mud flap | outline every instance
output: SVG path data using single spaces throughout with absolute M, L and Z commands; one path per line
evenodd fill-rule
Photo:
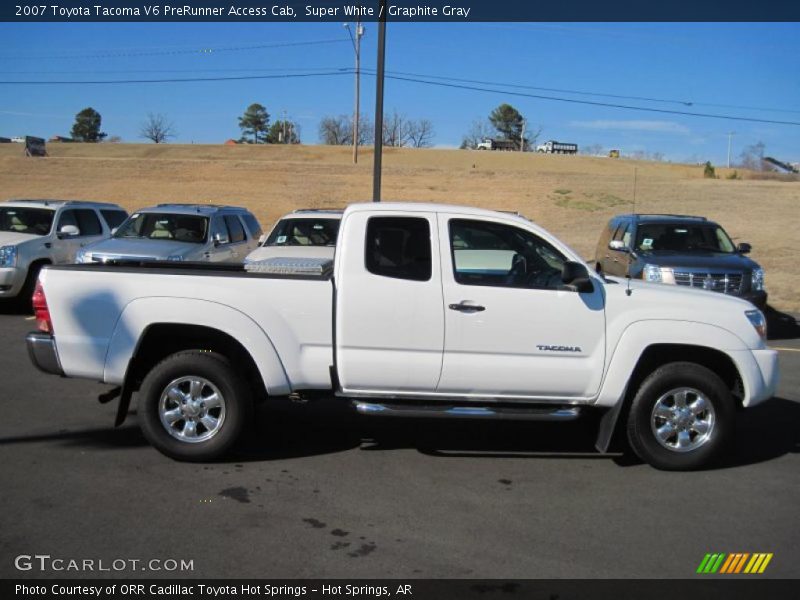
M 117 414 L 115 420 L 114 426 L 118 427 L 123 424 L 127 416 L 130 404 L 131 397 L 133 392 L 126 386 L 124 386 L 121 391 Z

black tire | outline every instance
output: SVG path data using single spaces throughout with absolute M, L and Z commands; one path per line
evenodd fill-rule
M 206 462 L 215 460 L 226 454 L 238 440 L 247 422 L 251 421 L 252 407 L 252 397 L 244 376 L 235 370 L 228 359 L 217 353 L 199 350 L 187 350 L 171 355 L 156 365 L 145 377 L 139 393 L 140 426 L 146 439 L 159 451 L 176 460 L 194 462 Z M 223 398 L 224 415 L 218 428 L 207 440 L 191 442 L 181 440 L 171 433 L 161 419 L 160 412 L 161 401 L 170 383 L 185 377 L 203 378 L 217 389 Z M 196 429 L 203 432 L 203 426 L 197 423 Z M 181 429 L 180 420 L 174 424 L 177 429 Z M 204 390 L 214 392 L 209 385 Z
M 25 281 L 19 293 L 15 299 L 16 306 L 18 310 L 28 313 L 33 313 L 32 302 L 32 297 L 41 270 L 46 263 L 35 263 L 29 267 Z
M 717 374 L 705 367 L 691 362 L 673 362 L 660 367 L 648 376 L 640 386 L 631 405 L 627 423 L 627 436 L 631 447 L 638 457 L 657 469 L 676 471 L 696 470 L 714 465 L 729 448 L 733 440 L 736 410 L 735 403 L 730 391 Z M 683 451 L 668 448 L 658 440 L 654 431 L 653 416 L 656 404 L 665 394 L 681 388 L 690 388 L 699 392 L 711 406 L 712 411 L 701 413 L 706 422 L 712 412 L 712 426 L 707 434 L 701 436 L 695 431 L 686 432 L 692 437 L 692 444 L 697 440 L 702 440 L 696 448 Z M 677 430 L 675 436 L 665 441 L 665 444 L 677 444 Z M 660 424 L 667 425 L 666 420 L 659 419 L 655 426 Z M 698 397 L 690 393 L 689 397 L 695 403 Z M 668 432 L 677 426 L 669 424 Z M 677 427 L 682 425 L 679 421 Z

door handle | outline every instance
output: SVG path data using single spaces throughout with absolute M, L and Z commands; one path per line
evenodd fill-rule
M 484 311 L 486 307 L 475 304 L 471 301 L 466 301 L 466 300 L 459 303 L 449 304 L 449 309 L 462 312 L 471 313 Z

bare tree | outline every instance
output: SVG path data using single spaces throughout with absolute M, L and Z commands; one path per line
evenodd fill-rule
M 741 154 L 740 167 L 756 171 L 762 171 L 764 168 L 763 161 L 765 146 L 764 142 L 760 142 L 746 147 Z
M 475 149 L 477 145 L 487 138 L 491 138 L 494 134 L 494 130 L 486 119 L 475 119 L 467 133 L 463 137 L 461 145 L 461 149 Z
M 176 134 L 173 123 L 169 121 L 165 115 L 161 114 L 148 113 L 147 119 L 142 123 L 140 131 L 140 137 L 148 139 L 157 144 L 165 142 L 169 138 L 174 138 Z
M 402 115 L 394 111 L 384 119 L 383 126 L 383 145 L 390 147 L 402 147 L 408 144 L 409 138 L 409 121 Z
M 319 137 L 323 144 L 332 145 L 345 145 L 352 144 L 352 126 L 351 119 L 343 114 L 339 116 L 327 116 L 323 118 L 319 125 Z
M 412 147 L 417 148 L 431 147 L 434 134 L 434 128 L 432 122 L 427 119 L 421 119 L 419 120 L 409 120 L 407 126 L 407 136 Z

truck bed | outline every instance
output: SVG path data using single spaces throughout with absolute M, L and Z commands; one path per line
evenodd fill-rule
M 53 328 L 63 371 L 67 376 L 86 377 L 114 384 L 123 383 L 127 365 L 143 332 L 153 324 L 153 315 L 158 315 L 158 323 L 212 327 L 244 342 L 267 364 L 272 356 L 279 356 L 281 368 L 264 382 L 271 394 L 284 394 L 296 389 L 327 389 L 331 385 L 329 368 L 332 363 L 332 329 L 333 287 L 330 274 L 314 275 L 279 274 L 246 272 L 243 265 L 218 263 L 149 262 L 136 264 L 112 265 L 97 264 L 50 266 L 43 270 L 41 278 L 46 295 L 59 301 L 50 303 Z

